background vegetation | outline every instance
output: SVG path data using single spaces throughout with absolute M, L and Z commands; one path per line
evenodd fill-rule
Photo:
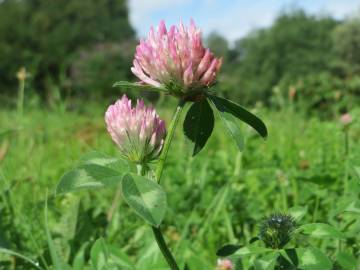
M 194 160 L 179 129 L 163 182 L 169 198 L 169 207 L 164 226 L 167 238 L 177 257 L 187 260 L 191 269 L 215 269 L 216 250 L 225 243 L 245 243 L 259 233 L 258 226 L 263 216 L 279 211 L 301 211 L 305 216 L 299 223 L 314 222 L 330 223 L 346 235 L 346 239 L 295 240 L 292 245 L 314 246 L 326 253 L 331 260 L 332 269 L 358 269 L 360 220 L 359 194 L 360 190 L 360 126 L 357 120 L 360 115 L 360 17 L 356 15 L 340 22 L 329 16 L 314 16 L 297 9 L 282 12 L 271 27 L 254 31 L 231 46 L 218 32 L 206 37 L 206 43 L 225 60 L 217 89 L 221 94 L 247 106 L 264 119 L 269 128 L 269 137 L 265 142 L 245 127 L 246 150 L 240 154 L 218 124 L 209 144 Z M 45 0 L 0 0 L 0 182 L 0 246 L 26 254 L 45 268 L 52 264 L 46 239 L 43 213 L 46 191 L 49 195 L 49 227 L 59 253 L 72 265 L 83 259 L 95 268 L 98 263 L 90 250 L 94 242 L 101 237 L 112 247 L 111 260 L 121 267 L 111 269 L 141 269 L 167 269 L 149 230 L 120 199 L 119 206 L 113 204 L 115 193 L 112 189 L 53 197 L 53 191 L 59 178 L 87 151 L 97 150 L 116 156 L 117 151 L 104 128 L 103 115 L 107 106 L 122 94 L 121 90 L 110 87 L 114 81 L 135 79 L 129 70 L 136 44 L 135 33 L 128 21 L 126 2 L 122 0 L 49 1 Z M 174 106 L 171 98 L 141 93 L 156 104 L 162 117 L 169 120 Z M 32 269 L 28 263 L 15 257 L 0 255 L 0 269 Z M 22 66 L 26 68 L 24 112 L 17 110 L 19 81 L 17 73 Z M 339 115 L 349 111 L 353 120 L 348 130 L 348 145 L 345 140 L 346 131 L 339 121 Z

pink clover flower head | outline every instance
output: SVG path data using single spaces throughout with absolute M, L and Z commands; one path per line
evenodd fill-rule
M 234 266 L 231 260 L 227 259 L 218 259 L 217 264 L 217 270 L 233 270 L 234 268 Z
M 136 106 L 132 106 L 132 103 L 125 94 L 121 99 L 117 100 L 114 105 L 110 105 L 105 114 L 105 120 L 108 132 L 110 133 L 112 139 L 118 146 L 123 156 L 124 156 L 133 162 L 144 164 L 157 158 L 161 151 L 166 133 L 165 125 L 164 121 L 160 119 L 154 108 L 150 107 L 146 107 L 143 100 L 137 100 Z
M 222 64 L 222 58 L 216 58 L 209 49 L 204 48 L 201 38 L 201 32 L 192 19 L 189 26 L 185 27 L 181 21 L 178 27 L 172 25 L 168 30 L 162 20 L 156 30 L 152 27 L 146 39 L 141 40 L 136 49 L 135 58 L 133 62 L 132 72 L 141 80 L 141 83 L 147 84 L 159 88 L 164 88 L 171 94 L 179 96 L 188 96 L 201 93 L 205 87 L 209 87 L 215 83 L 216 76 Z
M 346 126 L 350 124 L 352 122 L 352 118 L 350 114 L 348 113 L 344 113 L 346 114 L 342 114 L 340 118 L 341 123 Z

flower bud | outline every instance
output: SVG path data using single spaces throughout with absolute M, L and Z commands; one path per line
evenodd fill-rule
M 291 239 L 291 235 L 293 231 L 294 231 L 296 227 L 296 223 L 293 217 L 289 215 L 283 214 L 272 214 L 270 217 L 264 218 L 260 227 L 260 233 L 259 238 L 265 243 L 266 247 L 274 249 L 280 249 L 284 247 Z
M 157 158 L 161 151 L 166 133 L 164 121 L 160 119 L 155 110 L 151 107 L 145 107 L 143 100 L 137 100 L 136 106 L 132 107 L 131 101 L 125 95 L 114 104 L 109 106 L 105 114 L 105 120 L 108 132 L 109 132 L 113 140 L 119 148 L 123 156 L 136 163 L 144 164 Z

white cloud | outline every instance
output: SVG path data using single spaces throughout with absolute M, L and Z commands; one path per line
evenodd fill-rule
M 229 41 L 232 42 L 245 35 L 254 29 L 270 26 L 283 8 L 296 7 L 304 8 L 304 9 L 313 14 L 329 14 L 338 19 L 342 19 L 352 13 L 359 11 L 360 5 L 360 0 L 339 0 L 297 1 L 290 0 L 274 1 L 268 1 L 260 0 L 252 2 L 249 2 L 245 5 L 239 0 L 234 2 L 215 19 L 208 19 L 204 26 L 205 34 L 215 30 L 228 38 Z
M 337 18 L 341 19 L 352 14 L 352 13 L 359 12 L 360 4 L 360 0 L 344 1 L 335 0 L 331 0 L 326 2 L 326 5 L 322 6 L 325 11 L 328 11 Z
M 226 37 L 231 43 L 240 37 L 244 37 L 247 33 L 256 28 L 270 26 L 279 11 L 278 7 L 274 5 L 269 5 L 264 1 L 260 0 L 245 6 L 244 4 L 237 1 L 230 5 L 224 10 L 219 14 L 218 18 L 209 18 L 204 27 L 205 35 L 212 31 L 216 31 L 220 33 Z
M 231 42 L 246 35 L 250 31 L 255 28 L 266 27 L 270 25 L 274 20 L 283 7 L 288 7 L 295 6 L 303 8 L 313 14 L 330 14 L 340 19 L 360 9 L 360 0 L 269 0 L 246 1 L 242 0 L 141 0 L 130 0 L 129 3 L 131 23 L 137 30 L 140 35 L 146 34 L 150 25 L 157 24 L 160 19 L 159 14 L 166 14 L 168 18 L 175 20 L 179 19 L 179 16 L 192 16 L 199 24 L 205 35 L 212 31 L 216 31 L 225 36 Z M 178 14 L 183 10 L 188 14 Z
M 165 0 L 130 0 L 129 2 L 129 6 L 131 10 L 134 9 L 137 13 L 141 12 L 145 13 L 149 13 L 155 10 L 167 8 L 175 6 L 179 4 L 185 4 L 190 1 L 188 0 L 171 0 L 173 1 Z

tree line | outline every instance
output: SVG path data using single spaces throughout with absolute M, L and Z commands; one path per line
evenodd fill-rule
M 119 91 L 111 88 L 112 82 L 120 80 L 135 80 L 130 70 L 136 42 L 135 32 L 129 22 L 127 4 L 125 0 L 58 0 L 54 1 L 42 0 L 3 0 L 0 5 L 0 97 L 10 98 L 16 94 L 17 81 L 16 74 L 20 67 L 25 67 L 30 75 L 28 81 L 28 92 L 40 96 L 43 101 L 51 101 L 56 97 L 70 96 L 105 97 Z M 230 46 L 225 38 L 218 33 L 213 33 L 206 37 L 206 43 L 216 54 L 224 56 L 224 63 L 217 88 L 226 96 L 240 101 L 244 104 L 253 104 L 259 101 L 266 105 L 278 105 L 286 99 L 300 100 L 306 103 L 309 108 L 325 108 L 336 103 L 339 110 L 346 110 L 360 100 L 360 16 L 354 16 L 341 21 L 328 16 L 310 15 L 299 8 L 281 12 L 270 27 L 253 31 Z

